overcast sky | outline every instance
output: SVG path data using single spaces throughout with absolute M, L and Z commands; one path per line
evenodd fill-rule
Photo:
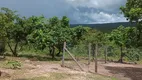
M 13 10 L 19 11 L 17 12 L 22 16 L 29 16 L 27 17 L 34 15 L 38 16 L 42 15 L 42 14 L 48 18 L 55 16 L 61 17 L 62 16 L 68 16 L 70 19 L 70 23 L 82 23 L 86 24 L 95 23 L 104 23 L 119 22 L 123 22 L 127 20 L 123 17 L 123 14 L 120 14 L 120 12 L 119 7 L 125 5 L 126 1 L 127 0 L 0 0 L 0 7 L 7 7 Z

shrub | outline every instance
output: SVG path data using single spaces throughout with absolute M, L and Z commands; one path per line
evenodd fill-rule
M 21 68 L 21 63 L 18 61 L 9 61 L 5 64 L 7 65 L 12 69 L 17 69 Z

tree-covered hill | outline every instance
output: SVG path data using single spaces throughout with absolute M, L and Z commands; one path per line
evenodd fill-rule
M 96 28 L 98 30 L 105 32 L 111 32 L 112 29 L 115 29 L 121 25 L 125 26 L 126 27 L 134 27 L 135 25 L 135 23 L 125 22 L 121 22 L 117 23 L 111 23 L 97 24 L 72 24 L 69 26 L 74 27 L 81 25 L 82 26 L 87 26 L 92 28 Z

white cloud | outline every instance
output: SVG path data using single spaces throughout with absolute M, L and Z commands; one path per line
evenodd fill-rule
M 96 14 L 92 13 L 85 15 L 94 20 L 94 22 L 89 22 L 92 23 L 105 23 L 118 22 L 126 22 L 126 19 L 122 16 L 124 15 L 116 14 L 110 14 L 102 12 L 98 13 L 94 13 Z
M 11 9 L 16 10 L 22 15 L 25 16 L 38 15 L 42 15 L 42 14 L 46 16 L 47 17 L 58 16 L 60 17 L 64 15 L 68 16 L 70 19 L 71 23 L 99 23 L 116 22 L 121 22 L 126 21 L 122 14 L 119 14 L 119 8 L 120 6 L 125 4 L 126 2 L 126 0 L 1 0 L 0 7 L 7 7 Z
M 124 15 L 116 14 L 110 14 L 102 12 L 94 13 L 87 13 L 89 12 L 82 13 L 76 12 L 75 14 L 74 12 L 74 17 L 76 17 L 76 19 L 78 22 L 76 23 L 90 23 L 88 24 L 95 23 L 106 23 L 119 22 L 126 22 L 126 19 L 122 16 Z
M 102 9 L 111 8 L 115 8 L 122 5 L 127 1 L 125 0 L 66 0 L 66 2 L 71 4 L 72 5 L 76 7 L 84 7 L 93 8 Z
M 116 1 L 112 0 L 67 0 L 65 1 L 73 7 L 78 11 L 74 12 L 74 18 L 76 15 L 77 22 L 80 23 L 104 23 L 119 22 L 123 22 L 127 20 L 123 17 L 123 15 L 118 12 L 120 12 L 119 7 L 125 4 L 126 2 L 126 0 L 114 0 Z M 81 8 L 87 8 L 86 10 L 82 11 L 78 10 Z

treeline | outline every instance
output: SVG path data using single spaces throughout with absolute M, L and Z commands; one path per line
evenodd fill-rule
M 49 49 L 49 54 L 51 54 L 53 59 L 55 56 L 55 49 L 56 47 L 59 51 L 58 56 L 62 50 L 62 46 L 64 41 L 65 41 L 76 44 L 77 42 L 86 31 L 87 33 L 87 28 L 79 27 L 74 28 L 70 28 L 69 23 L 69 19 L 65 16 L 64 16 L 60 19 L 57 17 L 53 17 L 49 19 L 48 19 L 43 16 L 33 16 L 26 18 L 28 17 L 22 17 L 18 15 L 17 15 L 16 11 L 13 11 L 7 8 L 3 8 L 5 7 L 1 8 L 0 17 L 0 37 L 1 41 L 6 42 L 11 51 L 14 56 L 18 56 L 17 49 L 19 44 L 20 45 L 32 45 L 36 49 L 42 50 L 48 47 Z
M 70 47 L 72 47 L 76 45 L 80 45 L 82 42 L 86 44 L 92 43 L 90 44 L 94 45 L 97 44 L 101 46 L 104 45 L 102 46 L 115 47 L 113 46 L 120 48 L 120 53 L 121 53 L 119 61 L 122 62 L 123 62 L 123 57 L 126 56 L 131 56 L 126 54 L 132 51 L 129 51 L 133 48 L 137 48 L 139 47 L 139 43 L 137 35 L 139 34 L 138 29 L 134 27 L 125 27 L 121 26 L 116 29 L 115 29 L 109 33 L 104 33 L 100 31 L 87 27 L 78 26 L 73 28 L 70 27 L 69 20 L 66 16 L 61 17 L 63 18 L 53 17 L 48 19 L 43 16 L 33 16 L 26 18 L 28 17 L 22 17 L 17 14 L 16 11 L 13 11 L 7 8 L 1 8 L 0 13 L 0 37 L 1 43 L 3 40 L 3 44 L 7 44 L 11 51 L 14 56 L 18 56 L 17 50 L 20 44 L 22 46 L 27 45 L 32 46 L 36 49 L 41 50 L 45 50 L 43 49 L 49 48 L 49 52 L 46 53 L 48 53 L 53 57 L 51 58 L 55 58 L 55 55 L 59 56 L 62 51 L 63 47 L 63 43 L 66 41 Z M 57 48 L 59 52 L 57 54 L 55 51 Z M 137 54 L 140 55 L 141 53 Z M 1 44 L 0 47 L 2 47 Z M 138 58 L 140 57 L 135 57 Z
M 99 30 L 103 32 L 110 32 L 114 29 L 115 29 L 121 25 L 123 25 L 125 27 L 132 26 L 130 27 L 135 27 L 136 25 L 136 23 L 126 22 L 119 22 L 117 23 L 110 23 L 96 24 L 70 24 L 71 27 L 75 27 L 81 25 L 82 26 L 86 26 Z

